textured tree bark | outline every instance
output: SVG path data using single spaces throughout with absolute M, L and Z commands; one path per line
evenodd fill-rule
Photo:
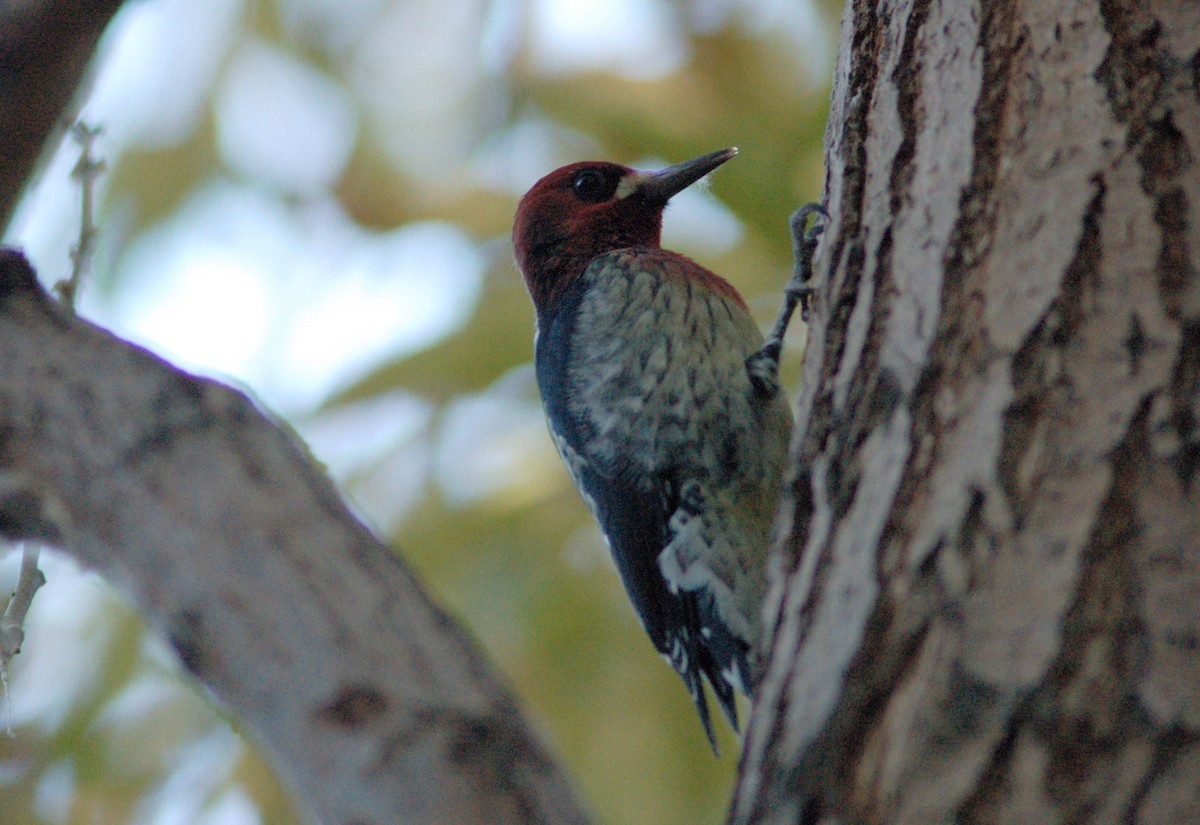
M 186 667 L 253 732 L 302 801 L 329 823 L 581 823 L 587 820 L 562 774 L 523 721 L 514 702 L 463 630 L 430 601 L 403 565 L 348 512 L 337 492 L 302 449 L 237 391 L 190 376 L 70 314 L 42 291 L 21 255 L 0 251 L 0 536 L 40 540 L 61 547 L 129 594 L 148 621 L 168 638 Z
M 738 823 L 861 822 L 1199 822 L 1200 812 L 1200 238 L 1200 4 L 1173 2 L 852 2 L 847 4 L 827 142 L 829 224 L 817 256 L 817 275 L 826 279 L 812 326 L 784 542 L 768 607 L 774 617 L 772 660 L 751 719 L 731 821 Z

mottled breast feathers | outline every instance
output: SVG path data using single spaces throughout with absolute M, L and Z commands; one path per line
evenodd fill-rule
M 712 739 L 701 679 L 706 679 L 736 728 L 732 688 L 748 691 L 753 677 L 747 655 L 759 639 L 765 557 L 791 428 L 791 414 L 782 396 L 764 397 L 751 383 L 745 360 L 762 346 L 762 337 L 734 288 L 685 257 L 654 247 L 619 249 L 596 256 L 547 311 L 539 312 L 536 362 L 539 385 L 557 447 L 607 539 L 623 581 L 652 641 L 682 675 Z

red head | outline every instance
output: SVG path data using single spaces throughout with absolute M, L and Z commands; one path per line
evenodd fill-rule
M 551 304 L 563 288 L 582 273 L 590 261 L 601 253 L 631 247 L 659 247 L 663 212 L 670 198 L 738 153 L 734 147 L 687 161 L 656 172 L 643 172 L 608 162 L 582 162 L 563 167 L 540 179 L 521 199 L 514 221 L 513 240 L 516 261 L 523 274 L 528 289 L 538 310 Z

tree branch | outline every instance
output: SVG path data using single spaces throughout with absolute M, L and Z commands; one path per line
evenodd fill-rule
M 23 256 L 6 250 L 0 260 L 0 533 L 11 539 L 36 539 L 56 544 L 124 590 L 152 625 L 166 636 L 192 674 L 214 692 L 259 739 L 291 785 L 328 823 L 586 822 L 572 791 L 472 642 L 425 594 L 403 565 L 348 512 L 335 489 L 300 447 L 238 392 L 178 370 L 68 313 L 43 292 Z

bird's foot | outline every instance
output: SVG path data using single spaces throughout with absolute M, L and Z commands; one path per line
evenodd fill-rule
M 793 275 L 785 289 L 785 294 L 796 297 L 791 300 L 803 300 L 802 317 L 807 323 L 810 307 L 810 300 L 816 289 L 813 279 L 813 264 L 817 243 L 825 228 L 825 223 L 829 218 L 828 212 L 818 203 L 810 203 L 802 206 L 793 213 L 790 220 L 793 246 L 794 264 Z M 816 215 L 815 219 L 809 222 L 809 217 Z M 784 332 L 788 322 L 784 321 Z
M 795 263 L 792 276 L 784 289 L 784 301 L 774 326 L 762 348 L 747 358 L 746 368 L 757 396 L 765 398 L 773 397 L 779 390 L 779 363 L 784 337 L 797 305 L 802 304 L 802 316 L 807 322 L 811 296 L 814 292 L 813 277 L 813 261 L 817 244 L 829 214 L 819 203 L 809 203 L 796 210 L 790 220 Z M 815 219 L 809 222 L 809 217 L 816 215 Z

